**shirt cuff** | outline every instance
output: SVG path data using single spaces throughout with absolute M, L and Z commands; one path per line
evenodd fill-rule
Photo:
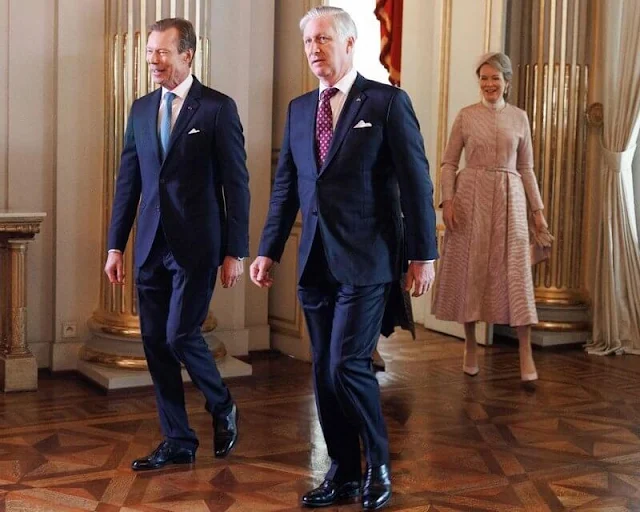
M 436 260 L 431 259 L 433 260 L 413 260 L 409 262 L 412 263 L 414 262 L 417 263 L 432 263 Z
M 122 254 L 122 251 L 118 249 L 110 249 L 109 248 L 108 253 L 115 253 Z

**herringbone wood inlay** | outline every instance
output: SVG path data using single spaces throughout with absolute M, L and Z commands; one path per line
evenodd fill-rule
M 481 350 L 479 375 L 471 378 L 462 374 L 462 343 L 421 329 L 417 342 L 399 332 L 378 347 L 387 364 L 387 372 L 378 374 L 391 443 L 394 495 L 389 510 L 417 512 L 484 511 L 640 511 L 640 359 L 630 356 L 619 358 L 587 357 L 580 349 L 534 353 L 541 378 L 534 391 L 520 387 L 517 347 L 504 344 Z M 226 461 L 213 458 L 211 419 L 205 411 L 201 395 L 193 388 L 186 389 L 191 422 L 201 441 L 195 464 L 136 474 L 129 469 L 131 460 L 154 449 L 160 438 L 153 393 L 148 390 L 106 396 L 85 382 L 67 378 L 41 376 L 39 392 L 0 395 L 0 511 L 149 511 L 282 512 L 298 510 L 301 495 L 321 481 L 328 462 L 316 415 L 309 365 L 280 356 L 254 358 L 254 376 L 228 381 L 241 413 L 239 446 Z M 357 502 L 328 510 L 352 511 L 361 510 Z

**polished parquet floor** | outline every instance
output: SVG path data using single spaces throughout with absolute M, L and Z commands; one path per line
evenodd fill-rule
M 418 512 L 483 511 L 613 511 L 640 510 L 640 357 L 630 356 L 605 358 L 585 355 L 581 350 L 534 351 L 541 379 L 533 391 L 520 386 L 517 347 L 503 343 L 481 351 L 481 373 L 473 378 L 462 375 L 462 342 L 421 329 L 417 342 L 399 332 L 379 347 L 387 363 L 387 372 L 378 374 L 391 441 L 394 494 L 389 510 Z M 201 442 L 195 465 L 135 474 L 129 468 L 132 458 L 147 454 L 160 440 L 152 390 L 107 395 L 75 377 L 41 377 L 38 392 L 0 395 L 0 511 L 152 511 L 279 512 L 299 510 L 300 495 L 321 481 L 328 463 L 316 416 L 309 365 L 280 355 L 258 355 L 252 360 L 255 376 L 228 381 L 241 413 L 239 446 L 226 461 L 212 456 L 211 422 L 199 393 L 193 388 L 186 390 L 190 417 Z M 356 503 L 325 510 L 356 511 L 361 507 Z

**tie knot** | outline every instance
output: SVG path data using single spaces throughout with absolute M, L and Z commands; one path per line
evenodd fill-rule
M 336 95 L 339 90 L 338 88 L 332 87 L 333 88 L 328 88 L 322 91 L 321 96 L 321 101 L 325 101 L 329 100 L 334 96 Z
M 164 99 L 165 103 L 170 105 L 176 97 L 176 94 L 172 92 L 167 92 Z

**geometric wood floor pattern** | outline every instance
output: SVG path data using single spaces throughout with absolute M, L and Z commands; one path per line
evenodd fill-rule
M 518 353 L 515 345 L 503 344 L 480 350 L 480 374 L 472 378 L 462 374 L 462 342 L 421 329 L 416 342 L 399 332 L 380 346 L 388 371 L 378 374 L 392 453 L 393 499 L 387 510 L 419 512 L 486 511 L 640 511 L 640 357 L 589 357 L 580 350 L 534 351 L 540 378 L 534 391 L 524 389 L 519 382 Z M 210 416 L 205 412 L 201 395 L 193 387 L 186 390 L 191 422 L 201 441 L 194 466 L 177 466 L 155 472 L 135 473 L 130 470 L 130 461 L 151 451 L 160 440 L 154 397 L 151 389 L 107 395 L 75 377 L 40 377 L 38 392 L 0 395 L 0 510 L 15 511 L 282 512 L 299 510 L 299 496 L 321 481 L 328 464 L 316 416 L 309 365 L 286 357 L 258 355 L 252 360 L 254 376 L 227 381 L 242 414 L 238 446 L 226 460 L 213 458 Z M 361 511 L 358 503 L 325 510 Z

